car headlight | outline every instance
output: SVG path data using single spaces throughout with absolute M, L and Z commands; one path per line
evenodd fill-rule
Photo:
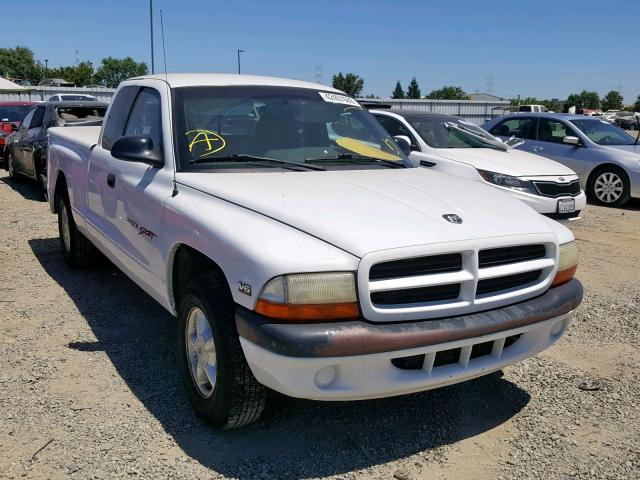
M 256 306 L 256 312 L 269 317 L 289 321 L 307 321 L 354 318 L 359 316 L 359 309 L 357 303 L 355 276 L 353 272 L 327 272 L 325 273 L 306 273 L 282 275 L 274 278 L 267 282 L 260 293 Z
M 559 254 L 558 269 L 551 286 L 558 286 L 568 282 L 568 281 L 572 279 L 576 272 L 578 264 L 578 249 L 576 241 L 572 241 L 559 245 Z
M 537 194 L 532 182 L 521 180 L 516 177 L 494 172 L 478 169 L 479 173 L 484 180 L 495 185 L 511 189 L 528 193 Z

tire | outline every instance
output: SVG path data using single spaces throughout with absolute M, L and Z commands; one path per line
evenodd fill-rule
M 607 206 L 618 207 L 627 203 L 630 198 L 630 182 L 628 176 L 624 170 L 616 166 L 606 166 L 595 171 L 590 176 L 587 187 L 587 193 L 591 201 L 598 204 Z
M 7 155 L 6 159 L 9 176 L 12 180 L 16 181 L 20 179 L 20 175 L 18 173 L 15 168 L 14 158 L 12 153 L 8 151 L 7 150 Z
M 36 175 L 37 181 L 41 189 L 42 196 L 44 201 L 48 201 L 47 180 L 47 174 L 46 165 L 43 166 L 39 161 L 36 168 Z
M 66 192 L 57 198 L 58 225 L 61 249 L 65 262 L 72 268 L 77 269 L 90 267 L 96 264 L 98 256 L 98 252 L 91 242 L 78 230 L 73 217 L 68 196 Z
M 258 419 L 264 408 L 268 389 L 257 382 L 250 369 L 243 354 L 235 324 L 234 313 L 235 306 L 227 287 L 226 280 L 218 273 L 210 271 L 194 277 L 186 286 L 179 310 L 178 356 L 184 384 L 190 401 L 198 415 L 215 428 L 237 428 L 248 424 Z

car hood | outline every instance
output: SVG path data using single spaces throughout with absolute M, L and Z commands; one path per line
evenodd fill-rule
M 468 164 L 476 168 L 518 177 L 564 176 L 577 175 L 571 169 L 559 163 L 541 156 L 515 149 L 504 151 L 488 148 L 453 148 L 451 149 L 436 149 L 437 154 L 442 157 Z
M 329 243 L 359 257 L 374 251 L 417 245 L 500 236 L 527 235 L 533 233 L 548 233 L 552 231 L 546 219 L 521 202 L 502 192 L 478 182 L 466 180 L 420 168 L 311 172 L 231 173 L 176 173 L 176 182 L 267 216 Z M 464 220 L 462 224 L 452 224 L 442 217 L 447 214 L 456 214 Z

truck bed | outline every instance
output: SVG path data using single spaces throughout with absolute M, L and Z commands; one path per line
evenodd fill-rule
M 75 126 L 72 128 L 57 127 L 49 129 L 48 133 L 51 139 L 50 142 L 55 141 L 56 143 L 61 142 L 70 142 L 76 146 L 76 147 L 89 149 L 92 146 L 97 143 L 100 132 L 100 126 Z

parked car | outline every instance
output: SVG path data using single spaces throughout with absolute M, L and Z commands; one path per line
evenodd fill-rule
M 619 111 L 612 119 L 613 123 L 614 123 L 619 127 L 625 130 L 639 130 L 640 120 L 634 112 L 626 111 Z
M 6 150 L 7 157 L 5 167 L 8 171 L 11 178 L 15 179 L 21 176 L 26 176 L 40 182 L 44 194 L 46 194 L 47 174 L 47 152 L 48 132 L 51 127 L 87 125 L 99 125 L 104 117 L 108 104 L 99 102 L 43 102 L 32 107 L 24 117 L 19 128 L 7 141 Z
M 92 95 L 84 94 L 78 94 L 74 93 L 72 94 L 57 94 L 50 97 L 48 101 L 52 102 L 61 101 L 98 101 L 97 97 Z
M 57 78 L 46 78 L 48 79 L 44 79 L 38 83 L 38 86 L 47 86 L 68 87 L 73 87 L 76 85 L 72 82 L 66 81 L 65 79 Z
M 5 146 L 6 138 L 14 132 L 19 126 L 20 122 L 27 112 L 36 103 L 31 101 L 19 102 L 13 102 L 0 102 L 0 158 L 4 165 L 5 159 Z
M 513 149 L 477 126 L 458 117 L 447 115 L 417 111 L 386 110 L 370 110 L 390 135 L 405 137 L 410 146 L 409 158 L 429 168 L 484 183 L 507 192 L 526 203 L 540 213 L 556 219 L 576 219 L 586 204 L 586 197 L 575 172 L 561 164 L 539 156 Z
M 497 189 L 427 169 L 414 168 L 392 138 L 357 100 L 325 85 L 276 78 L 214 74 L 171 74 L 133 78 L 120 83 L 101 130 L 95 127 L 50 129 L 48 201 L 58 217 L 62 256 L 71 267 L 90 266 L 98 249 L 179 320 L 178 356 L 188 396 L 196 411 L 215 427 L 236 427 L 256 420 L 263 408 L 268 387 L 290 396 L 320 400 L 351 400 L 377 398 L 426 390 L 481 376 L 540 352 L 561 337 L 582 297 L 581 283 L 572 278 L 577 265 L 577 249 L 572 232 Z
M 631 197 L 640 197 L 640 147 L 638 140 L 611 123 L 598 118 L 561 114 L 518 114 L 488 121 L 483 127 L 491 133 L 502 138 L 514 136 L 526 140 L 518 149 L 544 156 L 567 166 L 577 173 L 587 194 L 593 201 L 604 205 L 615 206 L 625 205 Z

